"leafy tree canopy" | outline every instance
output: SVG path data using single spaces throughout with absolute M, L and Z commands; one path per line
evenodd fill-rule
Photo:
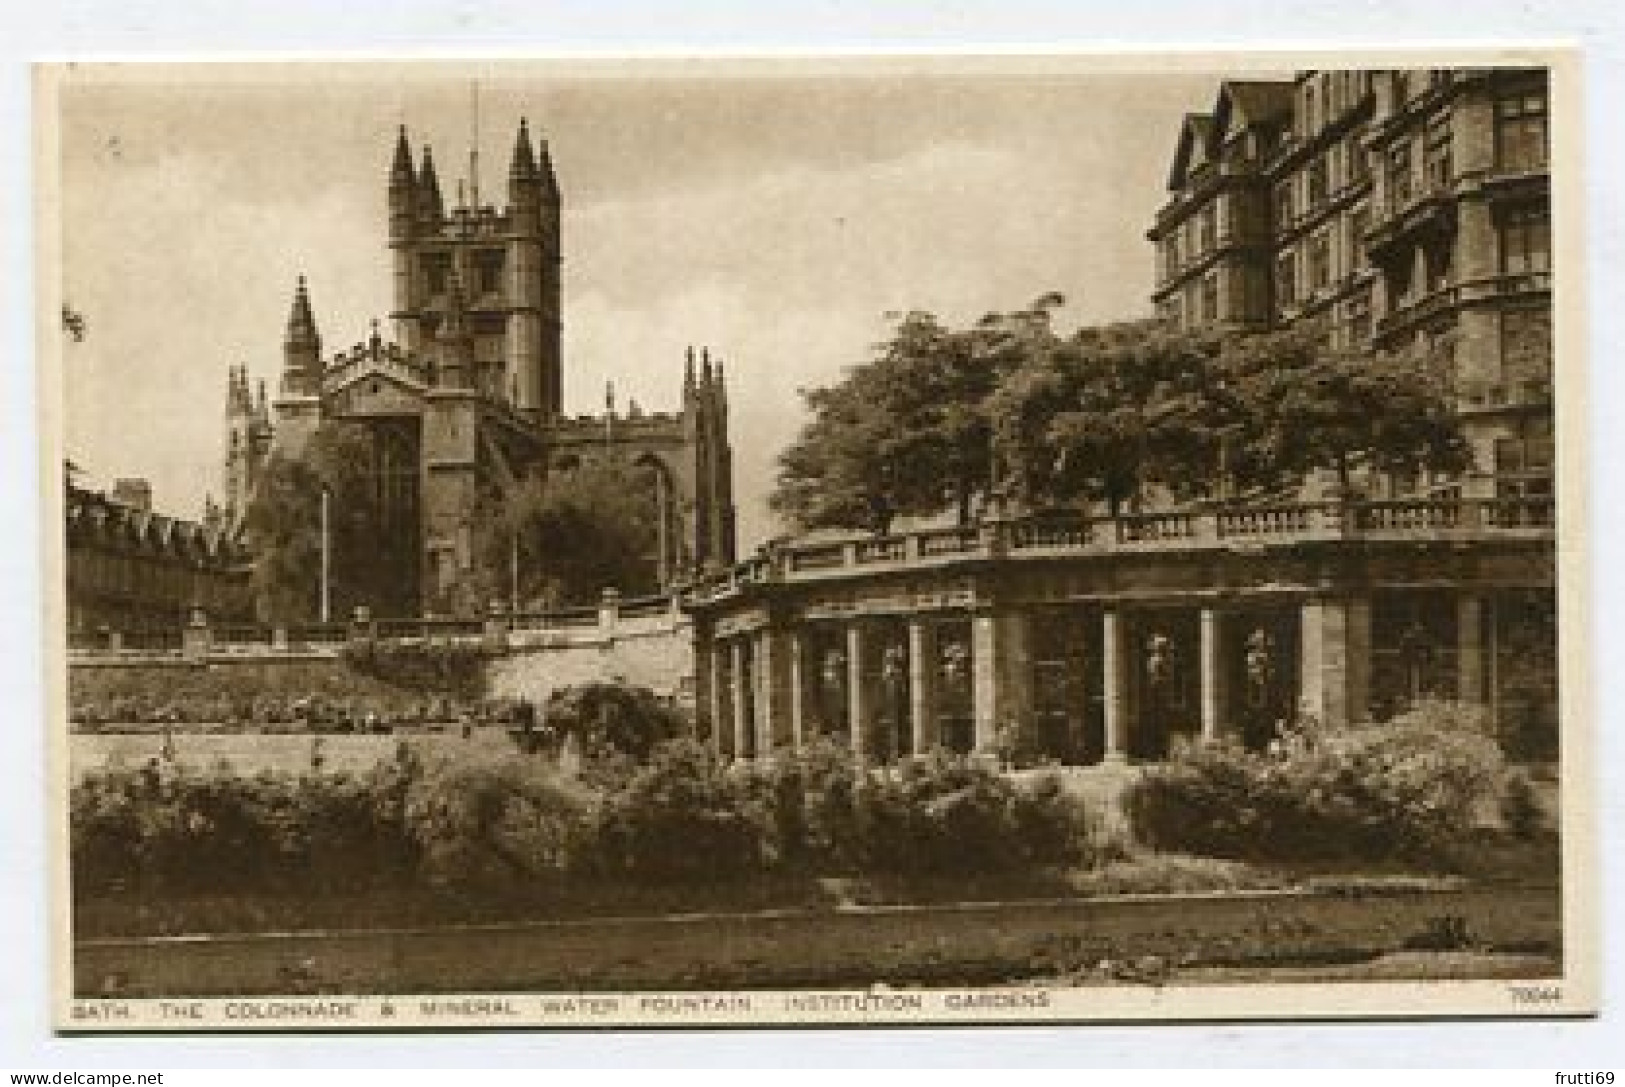
M 1086 327 L 1063 336 L 1050 321 L 1060 296 L 1050 295 L 1019 312 L 989 315 L 968 329 L 950 329 L 929 313 L 908 313 L 870 362 L 853 369 L 838 385 L 803 392 L 813 418 L 781 456 L 773 506 L 801 528 L 840 527 L 885 531 L 896 516 L 936 513 L 952 507 L 967 521 L 975 499 L 997 493 L 1030 508 L 1100 504 L 1117 513 L 1128 502 L 1178 502 L 1292 490 L 1310 473 L 1327 469 L 1348 489 L 1359 472 L 1454 471 L 1467 464 L 1467 453 L 1442 374 L 1423 356 L 1330 349 L 1312 330 L 1249 335 L 1177 329 L 1155 320 Z

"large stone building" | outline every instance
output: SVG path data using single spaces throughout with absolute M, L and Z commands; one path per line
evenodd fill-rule
M 144 480 L 122 479 L 107 493 L 68 482 L 64 494 L 67 622 L 69 644 L 77 648 L 178 648 L 182 629 L 194 609 L 201 608 L 224 622 L 243 621 L 251 615 L 246 554 L 217 526 L 170 517 L 153 510 L 150 486 Z
M 1284 82 L 1224 82 L 1213 111 L 1183 120 L 1165 202 L 1150 232 L 1158 259 L 1154 304 L 1171 321 L 1262 330 L 1315 322 L 1332 346 L 1394 351 L 1418 343 L 1449 364 L 1477 465 L 1465 478 L 1362 481 L 1368 489 L 1269 505 L 1164 509 L 1121 516 L 988 516 L 979 525 L 777 545 L 693 592 L 700 710 L 721 753 L 755 757 L 827 734 L 879 758 L 941 745 L 964 751 L 1008 747 L 1069 762 L 1161 757 L 1177 734 L 1264 744 L 1296 713 L 1336 724 L 1383 717 L 1427 697 L 1482 705 L 1517 758 L 1551 758 L 1558 734 L 1551 405 L 1551 301 L 1545 79 L 1541 71 L 1465 69 L 1433 72 L 1317 71 Z
M 1223 82 L 1210 112 L 1185 117 L 1168 179 L 1168 196 L 1147 236 L 1157 248 L 1155 302 L 1159 313 L 1186 326 L 1212 324 L 1258 330 L 1314 323 L 1334 346 L 1389 351 L 1413 348 L 1448 367 L 1477 464 L 1464 478 L 1384 481 L 1395 497 L 1414 492 L 1513 497 L 1552 494 L 1552 300 L 1547 76 L 1543 69 L 1383 70 L 1304 71 L 1291 80 Z
M 545 140 L 535 145 L 521 120 L 511 157 L 504 210 L 481 202 L 472 178 L 453 207 L 445 202 L 429 148 L 416 163 L 403 126 L 388 174 L 388 237 L 394 281 L 393 341 L 374 326 L 367 340 L 325 355 L 306 282 L 297 285 L 284 339 L 281 378 L 275 396 L 252 395 L 245 371 L 233 370 L 228 381 L 225 520 L 240 521 L 270 449 L 298 450 L 324 419 L 364 423 L 375 438 L 371 462 L 380 526 L 373 562 L 391 571 L 394 598 L 368 602 L 384 614 L 446 609 L 475 562 L 475 535 L 494 495 L 504 495 L 525 480 L 603 460 L 634 469 L 646 490 L 657 543 L 649 561 L 662 584 L 690 571 L 733 562 L 735 517 L 723 369 L 707 352 L 685 359 L 679 411 L 647 414 L 633 404 L 623 412 L 570 418 L 563 414 L 564 364 L 561 345 L 561 195 Z

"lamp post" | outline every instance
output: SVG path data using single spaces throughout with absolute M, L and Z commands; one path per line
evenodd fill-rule
M 324 483 L 320 496 L 320 571 L 319 620 L 324 625 L 330 622 L 330 585 L 331 563 L 330 512 L 330 490 Z

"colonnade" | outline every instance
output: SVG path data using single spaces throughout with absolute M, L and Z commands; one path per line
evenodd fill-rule
M 700 708 L 720 755 L 751 758 L 805 746 L 834 719 L 852 751 L 874 758 L 923 753 L 945 744 L 940 693 L 945 682 L 968 686 L 969 748 L 982 753 L 995 749 L 1001 726 L 1019 726 L 1032 714 L 1034 697 L 1030 621 L 1039 605 L 771 623 L 699 638 L 696 664 Z M 1158 616 L 1195 614 L 1194 662 L 1197 696 L 1189 711 L 1201 739 L 1216 742 L 1234 725 L 1233 679 L 1268 668 L 1268 636 L 1244 631 L 1246 606 L 1231 601 L 1205 600 L 1193 605 L 1174 602 L 1097 603 L 1068 606 L 1064 622 L 1098 623 L 1098 649 L 1083 666 L 1097 670 L 1101 745 L 1105 761 L 1124 761 L 1136 750 L 1135 731 L 1147 724 L 1145 691 L 1161 650 L 1141 635 Z M 1284 605 L 1294 616 L 1295 660 L 1279 685 L 1291 693 L 1281 715 L 1297 711 L 1336 725 L 1365 717 L 1371 698 L 1373 640 L 1371 599 L 1357 595 L 1300 597 Z M 1485 640 L 1485 600 L 1476 592 L 1455 594 L 1455 696 L 1482 703 L 1490 698 Z M 814 713 L 819 683 L 841 690 L 836 712 Z M 943 632 L 950 625 L 969 634 L 952 660 L 942 652 Z M 823 660 L 815 660 L 815 643 L 829 648 Z

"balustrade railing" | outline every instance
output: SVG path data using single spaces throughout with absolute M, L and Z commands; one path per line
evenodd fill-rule
M 893 536 L 859 541 L 855 546 L 854 559 L 860 565 L 902 561 L 906 556 L 906 541 L 904 537 Z
M 1089 521 L 1079 519 L 1071 521 L 1046 521 L 1018 522 L 1011 526 L 1011 546 L 1013 550 L 1022 550 L 1088 547 L 1094 540 L 1094 527 Z
M 1473 511 L 1472 505 L 1453 500 L 1405 500 L 1361 503 L 1353 507 L 1355 512 L 1355 528 L 1360 531 L 1398 531 L 1403 532 L 1449 530 L 1462 527 L 1464 511 Z
M 788 564 L 791 571 L 818 570 L 840 567 L 845 564 L 845 545 L 840 543 L 800 547 L 788 551 Z
M 1221 510 L 1217 515 L 1217 534 L 1221 537 L 1263 537 L 1304 534 L 1310 531 L 1315 507 L 1307 505 Z
M 1197 535 L 1195 514 L 1177 512 L 1173 513 L 1141 514 L 1120 517 L 1116 520 L 1117 540 L 1121 543 L 1137 543 L 1192 539 Z

